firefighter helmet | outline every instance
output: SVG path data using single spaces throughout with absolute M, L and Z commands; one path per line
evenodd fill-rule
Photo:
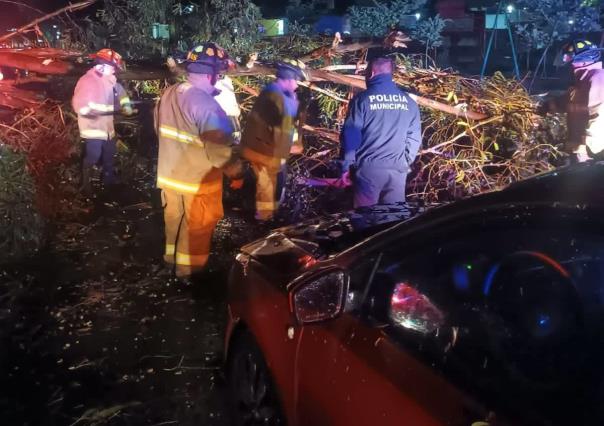
M 115 51 L 109 48 L 105 48 L 90 56 L 94 59 L 95 63 L 100 64 L 110 65 L 119 70 L 124 70 L 125 64 L 121 55 Z
M 187 71 L 192 73 L 207 74 L 219 74 L 235 66 L 235 64 L 229 57 L 227 53 L 221 47 L 216 44 L 211 42 L 209 42 L 196 46 L 190 51 L 188 53 L 185 61 L 184 61 Z
M 601 49 L 590 41 L 585 39 L 577 39 L 565 44 L 562 48 L 557 63 L 564 64 L 574 63 L 587 64 L 591 64 L 600 61 L 601 57 Z
M 298 81 L 304 81 L 308 79 L 305 69 L 306 68 L 304 63 L 298 60 L 284 60 L 276 64 L 277 72 L 276 74 L 277 78 L 288 79 L 294 79 Z

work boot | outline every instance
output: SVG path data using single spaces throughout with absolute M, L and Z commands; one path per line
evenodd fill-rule
M 82 194 L 88 197 L 92 195 L 92 182 L 93 166 L 84 165 L 82 168 L 80 191 Z

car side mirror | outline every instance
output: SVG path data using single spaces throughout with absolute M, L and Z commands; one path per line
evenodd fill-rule
M 390 302 L 389 315 L 392 322 L 397 326 L 419 332 L 425 334 L 435 332 L 445 324 L 444 315 L 427 297 L 412 286 L 406 283 L 397 283 L 392 294 Z
M 301 324 L 305 324 L 314 323 L 334 318 L 342 312 L 344 306 L 345 298 L 348 286 L 348 276 L 342 271 L 331 271 L 299 286 L 293 291 L 292 304 L 292 309 L 297 321 Z

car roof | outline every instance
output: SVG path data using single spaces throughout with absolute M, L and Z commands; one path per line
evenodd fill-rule
M 392 221 L 386 231 L 376 232 L 359 245 L 367 247 L 399 238 L 404 234 L 415 232 L 440 223 L 461 223 L 462 218 L 468 218 L 474 215 L 484 216 L 486 211 L 524 209 L 528 207 L 559 208 L 568 208 L 584 210 L 588 209 L 604 210 L 604 162 L 587 162 L 573 165 L 537 175 L 514 183 L 502 190 L 495 190 L 454 202 L 422 210 L 417 208 L 414 215 L 402 215 L 396 220 Z M 382 208 L 386 206 L 374 206 L 368 210 L 370 218 L 376 215 L 376 208 Z
M 460 214 L 477 211 L 494 207 L 520 205 L 525 206 L 588 206 L 592 208 L 604 208 L 604 162 L 586 162 L 557 169 L 516 182 L 501 190 L 495 190 L 444 205 L 434 210 L 430 210 L 428 216 L 442 216 L 449 215 L 456 216 Z
M 419 228 L 439 222 L 448 221 L 494 209 L 534 206 L 543 206 L 554 208 L 561 206 L 586 206 L 599 208 L 604 206 L 604 162 L 588 162 L 561 168 L 514 183 L 502 190 L 493 191 L 448 204 L 428 206 L 417 202 L 410 202 L 391 205 L 378 205 L 316 218 L 274 230 L 273 236 L 281 235 L 320 258 L 328 257 L 346 252 L 358 245 L 363 246 L 371 245 L 400 236 L 401 233 L 413 232 Z M 258 246 L 263 239 L 242 247 L 242 251 L 259 255 Z

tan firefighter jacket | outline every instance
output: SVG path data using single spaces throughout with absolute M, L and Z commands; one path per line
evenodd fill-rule
M 207 194 L 222 189 L 222 168 L 232 157 L 231 135 L 233 130 L 225 113 L 210 94 L 186 82 L 169 87 L 162 96 L 155 110 L 155 120 L 159 141 L 159 146 L 157 187 L 169 189 L 182 193 L 197 194 Z
M 116 80 L 114 76 L 102 76 L 93 68 L 80 78 L 75 88 L 72 103 L 74 109 L 78 116 L 78 123 L 80 135 L 83 139 L 109 139 L 115 137 L 114 122 L 113 114 L 120 108 L 116 108 L 116 104 L 122 107 L 129 106 L 131 102 L 125 90 Z

